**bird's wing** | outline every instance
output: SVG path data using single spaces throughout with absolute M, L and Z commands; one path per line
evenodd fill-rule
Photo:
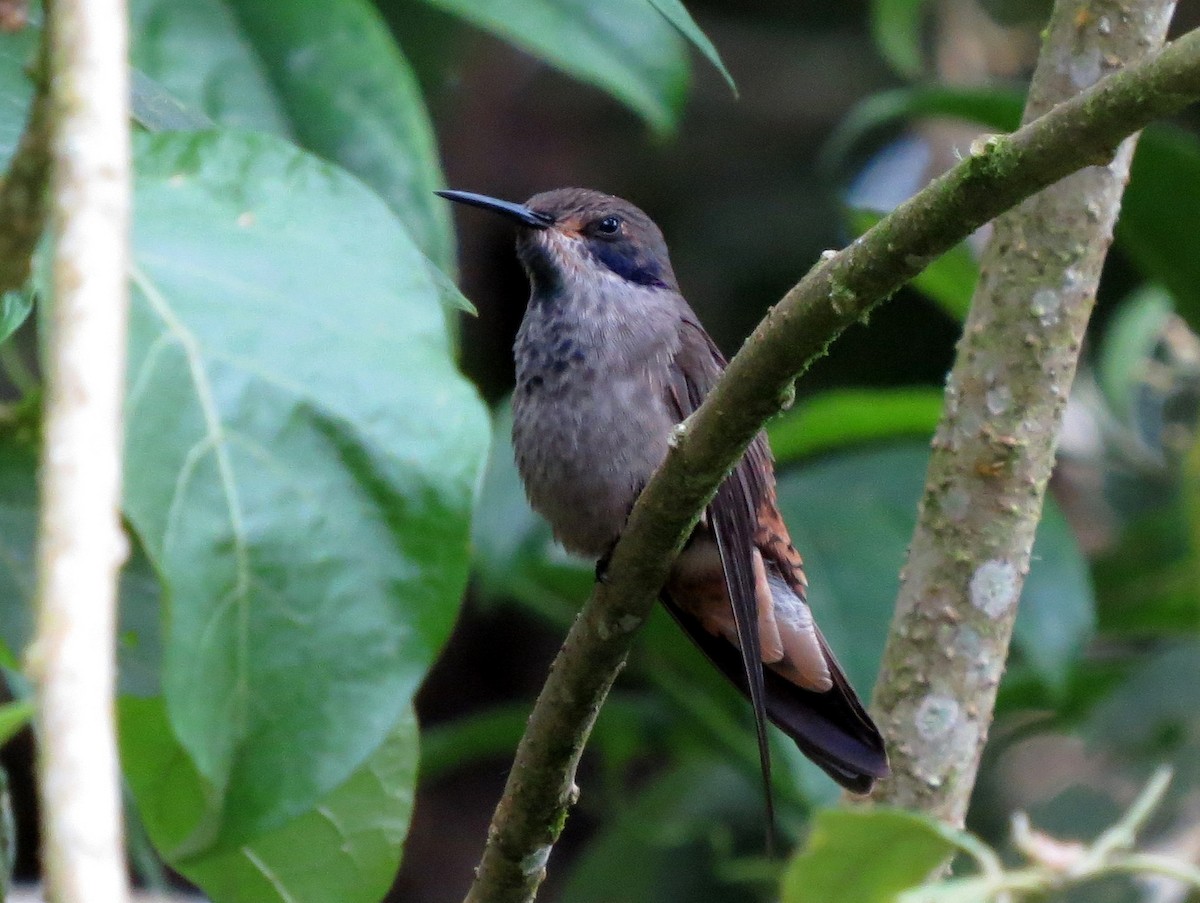
M 753 707 L 769 808 L 771 804 L 765 722 L 768 717 L 797 742 L 802 750 L 843 786 L 860 793 L 869 789 L 875 779 L 888 773 L 883 741 L 812 618 L 806 603 L 806 581 L 802 564 L 777 507 L 773 464 L 765 434 L 760 433 L 719 489 L 668 584 L 664 601 L 669 612 L 720 670 L 748 696 Z M 725 361 L 702 327 L 690 316 L 683 317 L 680 348 L 672 364 L 667 399 L 681 420 L 692 414 L 725 368 Z M 717 559 L 709 552 L 715 544 Z
M 764 435 L 760 434 L 718 490 L 706 513 L 707 527 L 716 543 L 724 576 L 725 590 L 732 612 L 737 644 L 741 654 L 745 684 L 753 708 L 769 825 L 774 825 L 774 811 L 770 777 L 770 754 L 766 729 L 766 708 L 755 567 L 756 506 L 763 493 L 761 464 L 771 465 Z M 697 409 L 725 366 L 724 358 L 701 326 L 689 318 L 682 322 L 680 350 L 672 363 L 668 392 L 679 419 L 683 420 Z

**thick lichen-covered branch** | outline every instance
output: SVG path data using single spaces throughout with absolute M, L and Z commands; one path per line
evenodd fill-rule
M 891 750 L 893 776 L 878 789 L 873 799 L 932 813 L 961 826 L 991 719 L 1067 399 L 1128 174 L 1135 138 L 1128 138 L 1108 164 L 1078 171 L 998 218 L 981 264 L 981 276 L 947 384 L 946 399 L 928 470 L 926 486 L 876 690 L 874 707 Z M 1058 0 L 1032 83 L 1025 117 L 1028 122 L 1100 77 L 1102 70 L 1138 60 L 1164 41 L 1175 0 Z
M 122 903 L 128 896 L 121 825 L 121 800 L 114 714 L 116 579 L 126 549 L 119 519 L 130 199 L 130 143 L 128 121 L 127 11 L 123 0 L 55 0 L 48 8 L 50 101 L 52 286 L 46 343 L 46 385 L 38 539 L 36 631 L 27 656 L 28 671 L 34 681 L 38 743 L 38 780 L 42 825 L 42 860 L 48 899 L 61 903 L 101 900 Z
M 577 789 L 574 784 L 575 769 L 594 719 L 639 627 L 653 605 L 674 558 L 704 505 L 756 432 L 789 401 L 793 380 L 841 333 L 932 261 L 987 221 L 1072 172 L 1090 164 L 1108 164 L 1122 141 L 1152 120 L 1171 114 L 1200 97 L 1200 32 L 1192 32 L 1138 65 L 1111 76 L 1013 134 L 976 143 L 968 159 L 909 200 L 843 251 L 823 259 L 761 322 L 701 408 L 679 431 L 671 454 L 640 497 L 613 555 L 605 582 L 599 583 L 574 624 L 539 697 L 490 828 L 486 848 L 467 901 L 494 903 L 533 900 Z

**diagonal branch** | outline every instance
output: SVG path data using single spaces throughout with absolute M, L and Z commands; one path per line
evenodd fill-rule
M 1125 137 L 1200 98 L 1200 30 L 1185 35 L 1144 62 L 1109 77 L 1011 135 L 978 142 L 967 159 L 889 215 L 842 252 L 827 256 L 767 314 L 697 413 L 680 427 L 671 453 L 638 500 L 613 555 L 606 582 L 598 584 L 569 633 L 536 704 L 494 818 L 468 903 L 532 901 L 545 874 L 545 865 L 576 794 L 574 771 L 597 713 L 628 652 L 634 633 L 651 609 L 673 561 L 706 502 L 758 430 L 787 403 L 794 379 L 847 327 L 856 322 L 938 256 L 995 216 L 1072 172 L 1090 164 L 1106 164 Z
M 925 490 L 877 686 L 875 706 L 892 754 L 893 776 L 878 788 L 874 800 L 924 810 L 960 826 L 963 822 L 992 715 L 1070 387 L 1127 179 L 1136 137 L 1123 141 L 1110 165 L 1076 172 L 997 219 L 982 262 L 980 279 L 947 384 L 946 402 L 931 454 Z M 1138 59 L 1164 41 L 1175 0 L 1057 0 L 1044 43 L 1025 114 L 1027 121 L 1077 92 L 1080 80 L 1098 77 L 1102 59 L 1110 65 Z

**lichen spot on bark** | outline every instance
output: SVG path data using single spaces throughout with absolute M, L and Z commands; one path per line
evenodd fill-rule
M 969 592 L 971 604 L 991 618 L 996 619 L 1004 614 L 1016 603 L 1019 592 L 1017 568 L 1010 562 L 1002 559 L 993 559 L 983 563 L 977 568 L 970 581 Z
M 1041 288 L 1033 294 L 1031 306 L 1031 312 L 1043 327 L 1049 327 L 1057 324 L 1061 314 L 1062 300 L 1058 292 L 1048 288 Z
M 959 706 L 956 700 L 949 696 L 930 692 L 921 702 L 914 715 L 916 730 L 921 739 L 927 741 L 935 741 L 948 735 L 955 729 L 959 716 Z

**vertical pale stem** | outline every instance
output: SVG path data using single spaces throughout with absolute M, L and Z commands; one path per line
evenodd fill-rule
M 127 899 L 114 712 L 116 579 L 126 548 L 119 520 L 122 439 L 121 406 L 124 385 L 130 183 L 126 10 L 123 0 L 55 0 L 48 7 L 52 136 L 51 225 L 53 244 L 51 313 L 47 338 L 45 428 L 41 462 L 41 514 L 38 547 L 37 629 L 28 664 L 36 686 L 40 794 L 43 820 L 43 862 L 48 898 L 55 903 L 122 903 Z
M 947 385 L 945 410 L 935 439 L 925 490 L 873 705 L 889 743 L 894 776 L 879 787 L 873 799 L 928 812 L 959 825 L 963 822 L 993 710 L 1068 395 L 1129 169 L 1136 137 L 1125 139 L 1110 162 L 1076 172 L 998 218 L 981 266 L 981 277 Z M 1131 64 L 1163 44 L 1175 0 L 1057 0 L 1044 42 L 1024 119 L 1029 123 L 1122 65 Z

